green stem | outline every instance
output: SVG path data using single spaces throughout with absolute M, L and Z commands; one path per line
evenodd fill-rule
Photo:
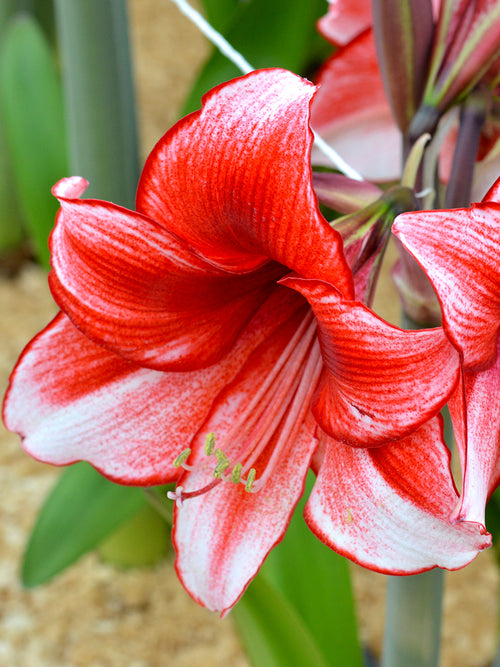
M 87 194 L 112 201 L 133 209 L 139 173 L 139 167 L 134 97 L 128 40 L 126 5 L 125 0 L 70 0 L 56 0 L 56 15 L 61 53 L 72 173 L 85 177 L 91 183 Z
M 443 588 L 444 572 L 438 568 L 421 574 L 405 577 L 389 577 L 388 581 L 386 611 L 386 622 L 384 638 L 382 667 L 437 667 L 439 662 Z
M 444 574 L 443 570 L 437 568 L 417 575 L 388 577 L 385 627 L 381 667 L 438 667 L 439 662 Z M 417 329 L 426 328 L 402 313 L 402 327 L 406 329 Z M 445 417 L 445 432 L 451 425 L 450 419 Z

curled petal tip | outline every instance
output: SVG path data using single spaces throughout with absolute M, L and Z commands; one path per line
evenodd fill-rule
M 84 192 L 87 188 L 89 184 L 87 180 L 79 176 L 65 177 L 59 181 L 53 186 L 51 191 L 54 196 L 59 199 L 78 199 Z

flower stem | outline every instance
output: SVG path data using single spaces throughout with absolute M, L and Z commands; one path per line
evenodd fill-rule
M 56 16 L 61 54 L 72 173 L 85 177 L 90 183 L 88 195 L 106 199 L 130 208 L 134 207 L 135 192 L 139 174 L 139 167 L 134 97 L 128 39 L 126 4 L 123 0 L 74 0 L 70 2 L 56 0 Z
M 444 574 L 443 570 L 437 568 L 417 575 L 388 577 L 385 626 L 381 667 L 438 667 L 439 662 Z M 413 320 L 403 312 L 402 319 L 402 327 L 406 329 L 421 329 L 426 327 Z M 450 420 L 445 418 L 445 430 L 451 426 Z
M 486 102 L 483 95 L 479 91 L 470 95 L 462 107 L 460 113 L 458 137 L 456 142 L 451 172 L 446 194 L 445 208 L 465 207 L 470 205 L 471 193 L 475 164 L 479 143 L 482 128 L 486 118 Z
M 386 621 L 383 650 L 382 667 L 438 667 L 439 661 L 442 605 L 444 572 L 438 568 L 421 574 L 405 577 L 389 577 L 387 592 Z

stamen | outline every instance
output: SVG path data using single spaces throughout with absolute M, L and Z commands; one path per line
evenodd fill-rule
M 174 491 L 168 491 L 167 494 L 167 498 L 176 502 L 176 506 L 179 508 L 182 507 L 183 501 L 183 487 L 178 485 Z
M 255 468 L 251 468 L 248 473 L 246 482 L 245 487 L 245 491 L 247 492 L 251 492 L 255 479 L 256 475 L 256 471 Z
M 189 457 L 191 453 L 191 448 L 186 448 L 188 449 L 183 450 L 176 458 L 173 463 L 173 466 L 177 468 L 181 466 L 186 462 Z
M 215 444 L 216 440 L 215 435 L 213 432 L 207 434 L 205 444 L 205 453 L 208 457 L 214 453 Z
M 231 480 L 234 484 L 238 484 L 240 482 L 242 471 L 242 463 L 236 463 L 233 468 L 233 469 L 231 473 Z

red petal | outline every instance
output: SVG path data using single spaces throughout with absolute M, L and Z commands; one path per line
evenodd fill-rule
M 469 209 L 430 211 L 403 214 L 397 218 L 393 227 L 394 232 L 422 266 L 435 288 L 443 310 L 443 325 L 450 339 L 463 354 L 465 367 L 471 370 L 481 370 L 491 365 L 496 358 L 498 333 L 500 322 L 500 205 L 489 202 L 474 205 Z
M 455 436 L 461 457 L 463 476 L 463 484 L 460 504 L 453 515 L 460 519 L 484 523 L 486 502 L 490 494 L 495 490 L 500 480 L 500 411 L 496 409 L 500 401 L 500 356 L 498 356 L 495 364 L 486 371 L 476 373 L 468 372 L 464 373 L 464 385 L 460 384 L 450 403 L 450 410 L 453 420 Z
M 303 425 L 287 455 L 280 458 L 271 477 L 260 491 L 253 493 L 246 492 L 241 484 L 235 485 L 229 482 L 222 482 L 206 494 L 186 500 L 180 508 L 176 509 L 173 537 L 177 552 L 176 569 L 183 584 L 196 601 L 214 611 L 227 612 L 238 600 L 259 569 L 268 553 L 283 537 L 296 504 L 303 492 L 305 479 L 316 443 L 313 419 Z M 204 485 L 210 477 L 206 470 L 200 468 L 195 472 L 188 473 L 182 483 L 186 490 L 194 490 Z
M 363 31 L 371 26 L 372 17 L 370 0 L 329 0 L 329 6 L 328 13 L 318 21 L 318 30 L 324 37 L 333 43 L 339 45 L 345 45 Z
M 319 338 L 324 361 L 327 369 L 313 408 L 314 414 L 320 425 L 328 434 L 346 443 L 361 447 L 377 446 L 408 435 L 441 409 L 457 383 L 459 368 L 458 354 L 449 343 L 442 329 L 404 331 L 385 322 L 361 303 L 344 301 L 336 290 L 322 282 L 286 276 L 281 282 L 303 294 L 310 303 L 319 325 Z
M 352 279 L 343 255 L 341 238 L 321 216 L 312 186 L 310 159 L 312 136 L 309 127 L 309 109 L 315 88 L 303 79 L 283 70 L 272 69 L 258 71 L 215 88 L 204 97 L 202 110 L 183 119 L 161 139 L 146 162 L 137 195 L 137 209 L 160 223 L 168 230 L 186 241 L 211 262 L 229 270 L 254 269 L 270 258 L 306 276 L 323 275 L 347 295 L 352 292 Z
M 401 168 L 401 135 L 394 122 L 385 94 L 378 66 L 372 32 L 367 31 L 340 50 L 327 61 L 320 73 L 318 81 L 319 90 L 313 102 L 311 116 L 312 127 L 351 165 L 369 181 L 389 181 L 399 179 Z M 315 151 L 314 162 L 321 164 L 325 158 Z
M 273 295 L 260 310 L 223 361 L 204 370 L 179 373 L 167 373 L 141 368 L 94 344 L 79 332 L 64 315 L 60 315 L 40 334 L 27 347 L 13 373 L 4 406 L 4 417 L 7 427 L 23 436 L 25 449 L 36 458 L 59 466 L 86 459 L 108 477 L 121 483 L 143 485 L 165 483 L 178 477 L 178 471 L 171 464 L 176 456 L 188 446 L 206 417 L 215 398 L 232 379 L 256 347 L 271 337 L 280 323 L 287 320 L 302 304 L 295 294 L 290 300 L 285 289 L 277 288 Z
M 456 569 L 465 566 L 483 549 L 491 545 L 491 539 L 482 525 L 470 522 L 450 523 L 448 519 L 458 497 L 452 481 L 449 465 L 449 452 L 443 443 L 440 422 L 435 418 L 406 440 L 376 449 L 356 449 L 327 438 L 325 444 L 325 456 L 314 488 L 305 509 L 305 518 L 311 528 L 328 546 L 368 568 L 389 574 L 407 574 L 420 572 L 437 566 L 449 569 Z
M 91 339 L 137 364 L 162 370 L 189 370 L 205 366 L 221 358 L 269 292 L 275 279 L 283 273 L 283 268 L 275 263 L 270 263 L 250 275 L 233 275 L 214 267 L 192 252 L 186 244 L 146 217 L 105 202 L 71 198 L 81 193 L 84 181 L 73 178 L 61 182 L 53 189 L 61 202 L 61 209 L 51 239 L 53 271 L 50 276 L 50 285 L 57 302 L 78 328 Z

